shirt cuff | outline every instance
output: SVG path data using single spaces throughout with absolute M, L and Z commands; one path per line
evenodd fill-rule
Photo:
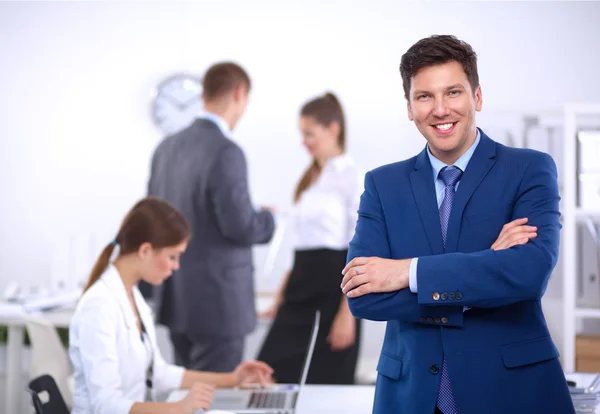
M 412 293 L 418 293 L 417 278 L 417 270 L 418 258 L 413 258 L 411 261 L 409 271 L 409 288 Z
M 279 222 L 279 218 L 277 214 L 276 214 L 272 211 L 271 210 L 271 214 L 273 218 L 274 226 L 277 227 L 278 227 Z
M 156 374 L 159 374 L 160 378 L 155 378 L 156 382 L 158 383 L 157 390 L 162 392 L 169 391 L 181 388 L 185 371 L 185 368 L 178 366 L 168 364 L 164 364 L 161 368 Z

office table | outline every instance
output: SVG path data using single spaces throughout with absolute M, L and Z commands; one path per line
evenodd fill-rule
M 337 386 L 325 385 L 306 385 L 300 395 L 296 414 L 367 414 L 372 412 L 375 386 L 357 386 L 341 385 Z M 573 395 L 577 413 L 600 414 L 600 394 L 595 394 L 597 401 L 593 400 L 593 394 Z M 600 375 L 587 373 L 568 373 L 565 378 L 575 381 L 580 388 L 589 388 L 600 384 Z M 174 402 L 181 400 L 187 395 L 187 390 L 175 390 L 169 396 L 167 401 Z M 600 390 L 595 388 L 595 393 Z
M 325 385 L 306 385 L 299 397 L 296 414 L 366 414 L 371 413 L 372 409 L 374 393 L 374 386 Z M 185 397 L 187 390 L 175 390 L 169 396 L 167 401 L 173 402 L 178 401 Z
M 24 389 L 21 388 L 22 360 L 22 352 L 25 333 L 25 325 L 24 312 L 19 307 L 2 304 L 0 307 L 0 325 L 6 325 L 8 328 L 8 333 L 6 353 L 6 380 L 5 391 L 6 401 L 4 401 L 4 413 L 9 414 L 17 414 Z M 68 327 L 73 312 L 73 308 L 64 308 L 56 310 L 43 312 L 43 316 L 53 323 L 57 327 Z
M 6 377 L 5 392 L 6 400 L 2 402 L 3 407 L 0 407 L 0 413 L 9 414 L 20 414 L 19 411 L 20 404 L 24 390 L 21 385 L 23 352 L 23 347 L 25 332 L 25 312 L 22 305 L 0 302 L 0 325 L 6 325 L 8 328 L 8 334 L 6 352 Z M 58 308 L 51 310 L 38 311 L 37 313 L 49 320 L 56 328 L 68 328 L 74 309 L 74 305 Z M 257 313 L 266 310 L 272 302 L 272 297 L 258 294 L 256 300 L 256 305 Z M 52 297 L 45 300 L 51 301 Z

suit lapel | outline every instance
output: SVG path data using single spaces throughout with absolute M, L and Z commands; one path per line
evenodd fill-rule
M 446 252 L 456 252 L 458 245 L 458 240 L 463 212 L 472 195 L 492 167 L 495 163 L 496 148 L 496 144 L 480 130 L 480 141 L 461 178 L 452 207 L 451 214 L 449 219 L 446 243 Z
M 441 229 L 434 182 L 432 168 L 427 155 L 426 147 L 417 157 L 415 164 L 415 168 L 410 177 L 413 194 L 418 210 L 432 253 L 433 254 L 440 254 L 444 252 L 441 233 Z

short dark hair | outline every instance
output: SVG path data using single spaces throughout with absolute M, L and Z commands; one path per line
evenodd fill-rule
M 434 35 L 429 37 L 422 39 L 409 48 L 407 52 L 402 56 L 400 66 L 400 71 L 403 82 L 403 87 L 406 99 L 409 99 L 410 90 L 412 78 L 422 69 L 426 67 L 440 65 L 451 61 L 455 61 L 461 64 L 473 91 L 479 86 L 479 79 L 477 67 L 477 55 L 469 44 L 459 39 L 452 35 Z
M 231 62 L 221 62 L 211 66 L 204 75 L 203 80 L 203 91 L 202 95 L 205 100 L 212 100 L 220 98 L 234 90 L 239 84 L 243 84 L 250 92 L 251 82 L 247 73 L 242 67 L 235 63 Z

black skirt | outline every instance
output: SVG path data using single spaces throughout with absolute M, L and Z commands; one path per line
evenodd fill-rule
M 347 251 L 325 249 L 296 251 L 294 265 L 284 295 L 283 302 L 259 353 L 258 359 L 267 363 L 275 370 L 274 377 L 280 383 L 299 383 L 302 369 L 309 344 L 316 309 L 321 310 L 321 318 L 316 346 L 307 378 L 307 384 L 353 384 L 358 355 L 361 328 L 360 321 L 356 320 L 356 338 L 353 345 L 341 351 L 332 351 L 327 339 L 334 319 L 338 311 L 342 297 L 340 286 L 342 277 L 341 272 L 346 262 Z

